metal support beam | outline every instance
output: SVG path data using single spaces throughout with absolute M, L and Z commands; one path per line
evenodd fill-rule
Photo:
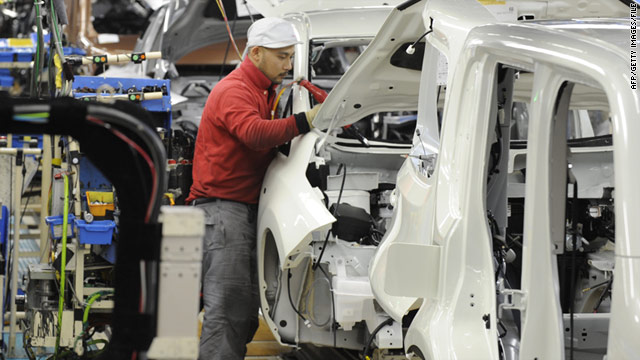
M 19 266 L 19 262 L 20 218 L 20 207 L 22 191 L 22 178 L 23 158 L 22 154 L 16 158 L 13 174 L 13 202 L 12 206 L 14 215 L 13 228 L 13 239 L 12 262 L 10 294 L 10 322 L 9 351 L 8 350 L 9 357 L 15 356 L 16 324 L 16 318 L 17 306 L 15 301 L 17 292 L 17 282 Z

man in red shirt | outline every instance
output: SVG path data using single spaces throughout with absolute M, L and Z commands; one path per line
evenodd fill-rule
M 201 334 L 199 360 L 220 359 L 244 359 L 246 348 L 258 327 L 259 300 L 256 257 L 256 218 L 258 198 L 265 171 L 276 152 L 275 147 L 309 131 L 319 105 L 308 111 L 280 119 L 270 120 L 277 87 L 292 68 L 291 59 L 294 54 L 294 45 L 300 43 L 298 35 L 291 23 L 278 18 L 264 18 L 255 22 L 248 30 L 247 55 L 241 65 L 216 85 L 209 96 L 205 106 L 196 141 L 193 170 L 193 183 L 187 201 L 205 211 L 206 231 L 203 248 L 203 295 L 205 315 Z

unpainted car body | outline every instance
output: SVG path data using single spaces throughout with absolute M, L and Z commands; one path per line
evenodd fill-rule
M 637 211 L 638 188 L 633 185 L 632 158 L 636 148 L 632 141 L 639 104 L 638 93 L 632 89 L 628 70 L 629 20 L 590 20 L 488 25 L 472 27 L 466 36 L 453 40 L 454 32 L 461 27 L 448 21 L 455 16 L 438 18 L 446 9 L 470 3 L 433 0 L 427 3 L 424 14 L 425 26 L 432 26 L 435 33 L 426 40 L 449 57 L 448 83 L 437 163 L 431 178 L 421 180 L 432 187 L 426 194 L 427 222 L 433 224 L 421 245 L 405 245 L 406 239 L 396 239 L 395 249 L 387 254 L 378 251 L 371 274 L 377 273 L 375 263 L 389 262 L 397 267 L 386 266 L 387 292 L 410 296 L 422 291 L 423 304 L 408 329 L 404 344 L 406 351 L 424 359 L 531 358 L 545 359 L 570 357 L 572 351 L 581 359 L 603 358 L 630 359 L 640 356 L 640 347 L 628 336 L 640 330 L 637 320 L 640 303 L 632 279 L 640 275 L 637 260 L 637 229 L 630 223 L 621 224 Z M 615 252 L 606 246 L 587 254 L 589 264 L 595 268 L 598 255 L 616 263 L 604 271 L 613 283 L 611 312 L 594 314 L 566 311 L 561 303 L 563 264 L 559 259 L 565 253 L 575 253 L 566 244 L 565 198 L 574 190 L 574 201 L 611 202 L 615 208 L 615 228 L 625 233 L 615 232 Z M 506 208 L 517 197 L 513 179 L 499 184 L 491 177 L 492 129 L 497 126 L 509 130 L 511 115 L 509 106 L 517 97 L 517 73 L 534 73 L 530 91 L 529 136 L 527 141 L 521 274 L 517 272 L 520 288 L 507 288 L 496 258 L 496 237 L 508 230 Z M 567 140 L 567 120 L 570 109 L 602 109 L 603 98 L 611 119 L 612 145 L 577 147 Z M 421 260 L 434 253 L 435 265 L 417 264 L 399 273 L 397 266 L 417 252 L 422 252 Z M 509 330 L 518 334 L 510 345 L 502 340 L 509 322 L 518 324 Z M 503 159 L 497 168 L 510 175 L 514 174 L 513 162 Z M 397 183 L 421 184 L 418 178 L 400 173 Z M 408 276 L 423 271 L 431 274 L 423 281 Z M 486 216 L 492 213 L 498 219 L 495 232 Z M 462 42 L 461 51 L 448 56 L 456 41 Z M 519 152 L 503 146 L 513 160 Z M 519 312 L 520 320 L 509 319 L 511 310 Z M 584 88 L 599 89 L 594 97 Z M 498 71 L 504 68 L 512 69 L 513 74 Z M 579 329 L 572 330 L 574 320 Z M 396 283 L 390 290 L 389 281 Z M 434 74 L 430 82 L 435 87 Z
M 262 312 L 272 332 L 281 343 L 292 345 L 306 342 L 358 350 L 375 342 L 381 357 L 411 354 L 426 359 L 564 358 L 565 354 L 565 325 L 570 319 L 561 306 L 557 255 L 566 251 L 564 208 L 566 195 L 556 175 L 570 162 L 579 185 L 591 179 L 588 191 L 576 189 L 576 197 L 615 210 L 616 228 L 621 220 L 619 189 L 633 181 L 628 168 L 619 171 L 622 161 L 629 161 L 633 145 L 618 138 L 632 114 L 638 114 L 638 97 L 628 89 L 619 45 L 586 41 L 581 31 L 609 39 L 613 30 L 619 37 L 629 23 L 589 21 L 515 24 L 514 19 L 528 14 L 540 19 L 571 2 L 523 2 L 515 9 L 489 7 L 474 1 L 409 1 L 390 11 L 379 33 L 336 84 L 314 121 L 317 130 L 293 140 L 287 153 L 279 153 L 265 175 L 258 217 L 258 263 Z M 638 298 L 629 282 L 614 288 L 611 314 L 592 319 L 578 314 L 570 317 L 600 334 L 591 347 L 572 346 L 583 356 L 601 356 L 602 351 L 618 359 L 640 353 L 628 336 L 639 329 L 632 319 L 621 319 L 622 302 L 632 314 L 638 314 Z M 579 147 L 556 135 L 553 158 L 567 162 L 548 171 L 549 113 L 557 110 L 556 100 L 570 111 L 607 111 L 611 113 L 613 147 Z M 354 139 L 345 138 L 340 127 L 387 112 L 418 111 L 412 144 L 373 140 L 367 146 Z M 353 16 L 347 10 L 301 13 L 275 12 L 271 5 L 251 5 L 269 15 L 280 15 L 294 22 L 305 43 L 297 45 L 293 76 L 313 78 L 308 59 L 321 20 Z M 615 269 L 605 267 L 593 270 L 595 278 L 630 279 L 639 275 L 631 236 L 615 234 Z M 523 264 L 515 270 L 505 261 L 509 243 L 502 240 L 511 226 L 509 210 L 527 198 L 522 234 L 524 245 L 518 254 Z M 529 139 L 525 149 L 511 149 L 509 138 L 492 132 L 511 132 L 514 102 L 528 103 Z M 336 213 L 345 204 L 361 209 L 372 218 L 369 229 L 353 238 L 343 227 L 360 227 L 365 218 Z M 307 110 L 313 105 L 305 89 L 292 87 L 292 112 Z M 557 95 L 564 76 L 571 81 L 575 96 L 569 100 Z M 430 29 L 423 47 L 410 57 L 405 48 Z M 622 15 L 629 8 L 610 2 L 607 15 Z M 572 15 L 590 14 L 593 7 L 574 7 Z M 336 25 L 317 39 L 338 38 Z M 593 254 L 612 259 L 605 245 Z M 341 34 L 342 41 L 366 37 Z M 634 200 L 638 191 L 627 187 L 627 192 Z M 595 55 L 586 59 L 577 55 L 580 51 Z M 608 77 L 617 79 L 608 85 L 601 83 Z M 607 191 L 613 186 L 618 195 L 614 197 Z M 499 19 L 503 10 L 511 20 Z M 556 147 L 570 150 L 566 157 Z M 526 101 L 545 89 L 535 101 Z M 517 165 L 525 161 L 527 171 Z M 615 167 L 616 176 L 606 173 Z

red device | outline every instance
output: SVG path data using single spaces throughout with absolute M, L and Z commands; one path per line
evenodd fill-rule
M 328 95 L 329 94 L 325 91 L 314 85 L 310 82 L 308 80 L 304 79 L 299 82 L 299 85 L 302 86 L 307 89 L 318 103 L 323 103 L 326 99 Z

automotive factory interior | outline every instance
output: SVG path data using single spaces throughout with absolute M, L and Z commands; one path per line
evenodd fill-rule
M 0 0 L 0 279 L 3 318 L 0 359 L 223 360 L 640 360 L 640 185 L 640 105 L 637 25 L 639 0 Z

